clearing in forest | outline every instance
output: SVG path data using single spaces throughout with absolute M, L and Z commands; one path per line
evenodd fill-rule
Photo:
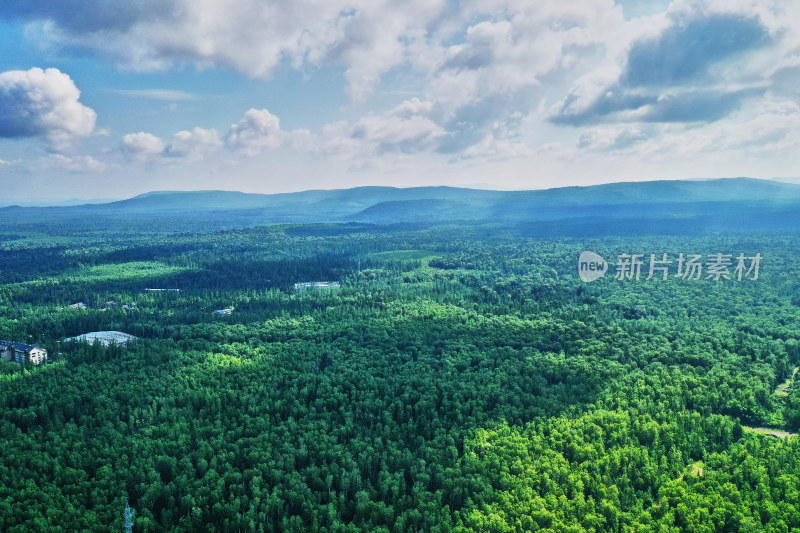
M 742 426 L 743 429 L 747 431 L 773 436 L 779 438 L 790 438 L 795 437 L 799 434 L 788 432 L 783 430 L 779 430 L 770 428 L 758 427 Z

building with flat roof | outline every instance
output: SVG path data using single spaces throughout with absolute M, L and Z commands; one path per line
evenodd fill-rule
M 128 341 L 138 339 L 134 336 L 120 331 L 96 331 L 65 339 L 66 342 L 84 342 L 91 344 L 97 342 L 105 346 L 109 346 L 113 344 L 122 346 L 126 345 Z

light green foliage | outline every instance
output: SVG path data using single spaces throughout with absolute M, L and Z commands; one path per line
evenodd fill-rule
M 236 231 L 163 233 L 135 224 L 130 228 L 58 228 L 52 240 L 22 228 L 0 235 L 6 260 L 0 267 L 0 338 L 43 343 L 57 362 L 35 369 L 0 362 L 0 531 L 119 531 L 125 496 L 136 510 L 135 531 L 481 531 L 789 531 L 800 526 L 800 442 L 743 431 L 742 424 L 798 430 L 800 393 L 774 394 L 800 362 L 799 249 L 795 236 L 721 237 L 531 238 L 521 229 L 473 226 L 402 229 L 348 225 L 280 226 Z M 588 247 L 610 258 L 621 252 L 760 252 L 767 257 L 761 279 L 754 282 L 618 282 L 607 279 L 585 286 L 575 276 L 577 254 Z M 142 338 L 125 348 L 62 344 L 59 358 L 57 341 L 86 332 L 117 329 Z M 294 281 L 340 280 L 341 289 L 295 292 Z M 107 300 L 136 305 L 136 311 L 102 308 Z M 232 316 L 213 316 L 212 310 L 233 307 Z M 181 292 L 144 292 L 155 284 Z M 78 300 L 90 304 L 85 310 L 67 307 Z

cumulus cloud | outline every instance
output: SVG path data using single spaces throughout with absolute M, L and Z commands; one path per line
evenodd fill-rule
M 191 130 L 183 130 L 176 132 L 168 142 L 150 133 L 142 132 L 128 134 L 123 137 L 121 145 L 121 152 L 131 160 L 152 163 L 174 164 L 183 161 L 192 162 L 202 160 L 223 148 L 227 148 L 231 152 L 254 156 L 278 148 L 284 144 L 300 151 L 310 150 L 314 142 L 313 137 L 308 130 L 285 131 L 281 129 L 279 118 L 266 109 L 249 109 L 238 123 L 232 124 L 223 138 L 217 130 L 196 127 Z
M 190 131 L 183 130 L 174 134 L 169 143 L 165 143 L 161 138 L 146 132 L 128 134 L 123 137 L 121 148 L 122 153 L 131 160 L 147 162 L 174 162 L 180 159 L 188 161 L 200 161 L 224 145 L 216 130 L 197 127 Z
M 214 152 L 224 145 L 217 131 L 213 129 L 205 129 L 196 127 L 191 131 L 182 130 L 176 133 L 164 150 L 164 155 L 168 157 L 181 158 L 185 158 L 192 161 L 201 160 L 208 154 Z
M 9 0 L 0 9 L 0 17 L 25 20 L 32 26 L 46 26 L 50 41 L 68 46 L 78 46 L 108 54 L 126 67 L 141 70 L 156 70 L 191 61 L 202 67 L 213 65 L 233 68 L 249 76 L 258 77 L 268 76 L 283 63 L 299 69 L 305 65 L 337 64 L 344 67 L 349 93 L 359 99 L 376 84 L 382 74 L 406 60 L 407 45 L 425 33 L 426 26 L 441 15 L 447 4 L 445 0 L 409 0 L 403 3 L 384 0 L 305 0 L 270 2 L 259 0 L 240 0 L 233 6 L 221 0 L 146 0 L 134 2 L 99 3 L 89 0 L 74 0 L 50 3 Z
M 283 141 L 284 136 L 281 130 L 279 118 L 265 109 L 250 109 L 245 114 L 243 118 L 239 123 L 231 125 L 230 129 L 225 139 L 225 143 L 230 149 L 241 151 L 248 155 L 255 155 L 266 149 L 279 147 Z
M 659 87 L 679 85 L 708 77 L 711 68 L 724 60 L 766 44 L 769 40 L 767 30 L 757 17 L 730 13 L 721 13 L 704 16 L 695 14 L 695 18 L 685 21 L 681 17 L 673 16 L 670 25 L 656 37 L 635 42 L 629 51 L 625 68 L 620 81 L 625 87 Z
M 434 65 L 431 88 L 434 94 L 443 96 L 458 105 L 472 104 L 485 98 L 500 94 L 507 95 L 541 86 L 554 73 L 572 68 L 582 59 L 593 54 L 596 48 L 607 42 L 609 30 L 622 24 L 622 11 L 610 0 L 586 0 L 571 2 L 546 0 L 534 3 L 521 1 L 493 2 L 468 2 L 466 14 L 475 20 L 467 25 L 464 41 L 442 47 L 438 63 Z
M 355 100 L 364 98 L 391 69 L 405 64 L 422 77 L 420 99 L 436 107 L 436 116 L 420 114 L 408 119 L 375 111 L 346 129 L 348 143 L 380 153 L 417 151 L 433 145 L 440 153 L 457 154 L 476 144 L 519 143 L 520 124 L 550 108 L 545 118 L 559 125 L 590 125 L 598 123 L 716 121 L 734 112 L 751 98 L 761 96 L 772 82 L 790 93 L 798 64 L 782 64 L 782 70 L 757 56 L 759 50 L 782 46 L 788 55 L 785 2 L 712 1 L 676 0 L 665 14 L 626 22 L 621 8 L 612 0 L 544 0 L 534 3 L 524 0 L 465 0 L 456 6 L 444 0 L 411 0 L 399 3 L 386 0 L 299 0 L 295 2 L 267 2 L 244 0 L 233 10 L 219 0 L 147 0 L 113 9 L 83 0 L 72 0 L 54 7 L 14 0 L 0 8 L 0 17 L 21 19 L 31 26 L 46 24 L 55 42 L 108 53 L 125 67 L 146 70 L 169 68 L 190 62 L 202 67 L 231 67 L 252 77 L 270 76 L 280 67 L 343 66 L 346 90 Z M 274 147 L 318 145 L 331 128 L 312 141 L 310 132 L 285 132 L 272 112 L 253 109 L 219 139 L 229 148 L 251 156 Z M 220 145 L 192 138 L 185 142 L 199 144 L 191 151 L 180 138 L 172 140 L 163 155 L 196 158 Z M 189 99 L 194 95 L 168 90 L 124 91 L 124 95 L 171 100 Z M 744 57 L 753 63 L 743 69 Z
M 755 60 L 762 49 L 780 47 L 780 32 L 779 3 L 769 3 L 772 10 L 742 2 L 710 2 L 676 1 L 666 13 L 657 17 L 637 33 L 628 33 L 629 43 L 622 53 L 582 77 L 565 96 L 550 109 L 548 119 L 557 124 L 580 125 L 604 122 L 711 122 L 722 119 L 739 109 L 747 98 L 763 94 L 770 84 L 766 65 Z
M 149 133 L 142 132 L 127 134 L 123 137 L 121 149 L 126 156 L 132 159 L 142 161 L 154 160 L 162 155 L 166 147 L 165 143 L 159 138 Z
M 475 151 L 489 152 L 526 153 L 520 148 L 519 129 L 532 115 L 539 114 L 541 102 L 550 96 L 553 88 L 588 68 L 599 54 L 614 46 L 614 32 L 624 24 L 623 11 L 610 0 L 580 0 L 573 2 L 546 0 L 534 3 L 518 0 L 495 0 L 487 2 L 469 1 L 464 3 L 461 24 L 465 24 L 463 36 L 456 25 L 453 36 L 433 45 L 429 56 L 427 98 L 437 103 L 443 111 L 443 127 L 448 131 L 437 150 L 443 153 L 472 155 Z
M 90 135 L 95 127 L 96 113 L 79 102 L 80 92 L 68 75 L 55 68 L 45 69 L 33 68 L 27 71 L 9 71 L 0 73 L 0 137 L 44 137 L 50 140 L 56 149 L 65 148 L 73 138 Z
M 556 156 L 565 161 L 591 161 L 617 165 L 632 164 L 652 169 L 668 168 L 677 161 L 695 174 L 698 168 L 723 169 L 728 172 L 747 174 L 757 170 L 760 164 L 786 169 L 787 162 L 794 164 L 800 151 L 800 106 L 792 101 L 767 99 L 757 105 L 745 107 L 717 121 L 698 126 L 676 122 L 639 124 L 621 124 L 594 126 L 581 131 L 576 147 L 561 146 Z
M 434 103 L 412 98 L 383 113 L 371 113 L 352 123 L 341 121 L 325 124 L 316 133 L 306 129 L 287 130 L 281 129 L 280 118 L 266 109 L 249 109 L 239 122 L 232 124 L 222 139 L 215 131 L 196 128 L 191 132 L 178 132 L 164 151 L 164 155 L 186 157 L 191 150 L 181 148 L 182 142 L 186 142 L 194 149 L 202 148 L 201 152 L 208 153 L 223 145 L 228 151 L 253 157 L 281 148 L 290 149 L 296 152 L 344 158 L 369 158 L 386 154 L 405 154 L 434 151 L 448 132 L 438 123 L 441 118 Z
M 363 144 L 361 149 L 378 154 L 389 152 L 409 153 L 434 149 L 438 142 L 446 133 L 444 129 L 433 120 L 435 109 L 432 102 L 424 102 L 416 98 L 405 102 L 383 114 L 366 116 L 357 122 L 350 131 L 351 138 Z
M 389 71 L 419 95 L 391 108 L 391 103 L 348 122 L 335 122 L 313 130 L 283 130 L 278 116 L 265 109 L 250 109 L 227 129 L 187 129 L 161 139 L 143 132 L 126 135 L 121 149 L 130 159 L 170 164 L 203 159 L 214 153 L 254 156 L 285 148 L 327 157 L 398 160 L 410 154 L 444 154 L 447 158 L 510 157 L 532 155 L 531 147 L 548 139 L 534 130 L 553 131 L 572 125 L 558 142 L 588 152 L 658 150 L 686 133 L 684 123 L 701 130 L 732 116 L 742 117 L 766 99 L 798 100 L 800 38 L 792 24 L 800 15 L 800 8 L 784 0 L 675 0 L 666 12 L 629 21 L 614 0 L 465 0 L 455 3 L 444 0 L 348 0 L 277 2 L 242 0 L 234 10 L 220 0 L 145 0 L 113 9 L 85 0 L 69 0 L 55 6 L 12 0 L 0 7 L 0 17 L 24 20 L 31 29 L 45 24 L 54 42 L 109 54 L 123 67 L 144 70 L 178 68 L 188 63 L 198 66 L 231 68 L 258 78 L 294 68 L 308 75 L 309 67 L 341 66 L 346 90 L 354 100 L 365 98 Z M 119 91 L 128 96 L 175 101 L 197 98 L 181 91 L 151 89 Z M 783 134 L 777 130 L 764 133 L 766 139 Z M 375 99 L 382 103 L 391 98 L 388 92 Z
M 415 63 L 414 49 L 424 45 L 429 30 L 446 12 L 448 5 L 447 0 L 407 0 L 403 2 L 395 2 L 388 0 L 347 0 L 341 7 L 340 14 L 346 14 L 338 20 L 330 42 L 322 56 L 326 62 L 344 65 L 347 90 L 353 99 L 360 100 L 377 85 L 381 77 L 394 67 L 408 62 Z

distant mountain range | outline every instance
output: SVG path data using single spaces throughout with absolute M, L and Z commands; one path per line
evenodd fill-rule
M 618 234 L 620 228 L 632 223 L 649 227 L 692 224 L 707 232 L 722 229 L 800 229 L 800 184 L 745 178 L 726 179 L 631 182 L 525 191 L 500 191 L 444 187 L 395 188 L 391 187 L 362 187 L 338 190 L 320 190 L 268 195 L 226 191 L 168 191 L 147 193 L 126 200 L 74 206 L 28 207 L 13 206 L 0 209 L 0 218 L 19 217 L 24 214 L 40 216 L 136 216 L 169 215 L 230 221 L 230 227 L 282 223 L 350 223 L 377 224 L 480 222 L 541 225 L 545 232 L 548 227 L 570 233 L 570 227 L 584 233 L 592 228 Z

